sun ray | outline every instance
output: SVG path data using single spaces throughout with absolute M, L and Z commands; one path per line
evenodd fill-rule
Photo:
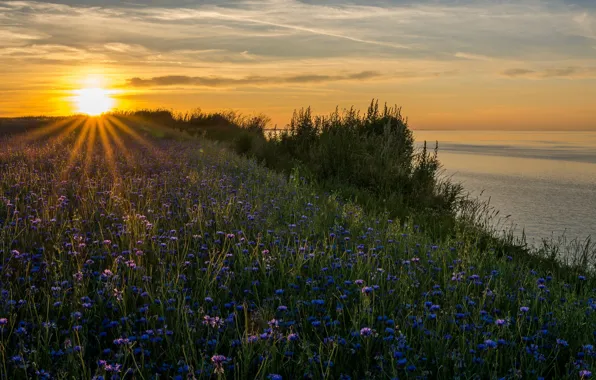
M 74 121 L 68 125 L 69 126 L 63 128 L 57 135 L 53 137 L 50 141 L 58 143 L 61 143 L 68 138 L 69 134 L 70 135 L 85 123 L 85 119 L 80 118 L 75 121 Z
M 87 146 L 86 147 L 86 151 L 84 160 L 83 175 L 86 176 L 89 174 L 89 170 L 93 160 L 95 145 L 99 120 L 94 118 L 89 119 L 89 130 L 88 135 L 86 141 Z
M 45 126 L 39 128 L 34 131 L 30 132 L 23 136 L 23 141 L 26 142 L 32 142 L 30 141 L 41 139 L 54 133 L 61 129 L 63 130 L 55 137 L 63 135 L 66 131 L 71 132 L 78 124 L 83 123 L 81 119 L 78 120 L 74 118 L 66 118 L 49 124 Z
M 65 180 L 72 168 L 78 156 L 84 142 L 89 131 L 89 127 L 90 119 L 86 119 L 79 129 L 79 134 L 70 152 L 70 154 L 65 164 L 60 176 L 61 180 Z
M 102 119 L 99 125 L 99 130 L 100 140 L 106 157 L 106 161 L 109 168 L 110 175 L 115 179 L 118 177 L 118 169 L 117 167 L 113 149 L 106 131 L 108 128 L 107 124 L 103 122 L 106 119 Z
M 136 123 L 140 125 L 145 125 L 151 128 L 156 130 L 161 133 L 172 135 L 180 134 L 182 133 L 172 128 L 168 128 L 153 121 L 145 119 L 142 119 L 134 115 L 130 115 L 132 116 L 127 116 L 127 118 Z M 184 136 L 188 137 L 187 135 Z
M 31 143 L 38 141 L 47 137 L 47 144 L 62 144 L 67 137 L 75 130 L 83 124 L 84 119 L 78 118 L 70 118 L 68 119 L 60 120 L 47 126 L 41 127 L 29 133 L 22 133 L 10 138 L 11 143 L 11 147 L 21 149 L 26 149 L 26 147 L 31 146 Z
M 161 149 L 153 144 L 135 131 L 135 130 L 128 126 L 118 119 L 114 117 L 109 117 L 109 119 L 113 124 L 115 126 L 130 136 L 136 141 L 145 147 L 149 149 L 158 156 L 162 156 Z
M 120 136 L 116 131 L 114 126 L 109 118 L 104 119 L 105 125 L 105 130 L 110 138 L 113 140 L 119 151 L 126 158 L 127 162 L 131 162 L 133 158 Z

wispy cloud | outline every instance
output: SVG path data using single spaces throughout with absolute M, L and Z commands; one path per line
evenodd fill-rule
M 325 75 L 309 74 L 281 77 L 277 77 L 249 76 L 241 78 L 220 77 L 216 76 L 202 77 L 198 77 L 175 75 L 155 77 L 147 79 L 137 77 L 127 80 L 127 86 L 138 87 L 154 87 L 180 85 L 185 86 L 198 86 L 213 87 L 243 85 L 263 85 L 290 84 L 318 83 L 351 80 L 362 80 L 381 77 L 380 73 L 372 71 L 364 71 L 356 73 L 344 75 Z
M 101 46 L 112 47 L 117 44 L 143 47 L 157 54 L 169 54 L 173 51 L 221 49 L 226 51 L 225 61 L 234 54 L 248 62 L 255 57 L 267 59 L 326 59 L 330 57 L 370 57 L 372 62 L 381 58 L 439 60 L 443 57 L 455 57 L 464 60 L 489 61 L 493 59 L 553 60 L 563 57 L 596 58 L 586 38 L 594 33 L 594 10 L 573 9 L 557 0 L 539 2 L 479 2 L 450 0 L 439 3 L 426 2 L 388 1 L 378 2 L 352 1 L 347 4 L 327 1 L 305 3 L 295 0 L 245 0 L 232 2 L 202 1 L 190 7 L 188 1 L 172 2 L 186 7 L 165 6 L 169 1 L 152 1 L 150 5 L 138 6 L 131 2 L 90 0 L 80 1 L 62 0 L 60 4 L 32 1 L 10 1 L 3 3 L 2 15 L 14 23 L 27 26 L 26 30 L 11 31 L 17 35 L 45 36 L 44 43 L 59 45 L 76 44 L 76 48 Z M 63 4 L 95 5 L 91 7 L 71 6 Z M 7 33 L 0 24 L 0 31 Z M 114 54 L 124 53 L 115 49 Z M 22 38 L 20 44 L 27 44 Z
M 530 74 L 535 74 L 534 70 L 525 69 L 521 68 L 514 68 L 510 69 L 506 69 L 501 73 L 505 76 L 511 77 L 515 77 L 524 76 Z
M 469 60 L 490 61 L 494 60 L 494 58 L 489 56 L 478 54 L 468 53 L 462 52 L 458 52 L 453 55 L 457 58 L 467 59 Z
M 593 78 L 596 65 L 595 33 L 596 29 L 596 7 L 591 0 L 522 0 L 518 1 L 464 0 L 238 0 L 230 1 L 208 0 L 84 0 L 12 1 L 0 0 L 0 93 L 19 89 L 25 81 L 33 86 L 42 76 L 50 87 L 58 88 L 91 70 L 97 69 L 110 76 L 110 83 L 122 83 L 135 88 L 131 96 L 149 95 L 169 106 L 183 108 L 197 100 L 227 106 L 228 102 L 257 104 L 260 98 L 248 94 L 268 94 L 267 104 L 282 108 L 295 101 L 329 103 L 358 101 L 371 96 L 397 96 L 414 104 L 419 98 L 419 118 L 429 117 L 428 107 L 453 107 L 450 101 L 467 96 L 468 103 L 481 102 L 483 95 L 478 77 L 495 81 L 516 78 L 551 80 L 561 78 Z M 511 85 L 529 92 L 536 90 L 526 83 L 520 85 L 511 81 Z M 6 110 L 7 97 L 0 97 L 0 109 Z M 573 81 L 567 88 L 580 86 L 580 81 Z M 319 97 L 303 95 L 309 93 L 320 91 Z M 11 102 L 23 102 L 13 96 Z M 453 81 L 455 75 L 465 80 Z M 333 90 L 337 97 L 327 96 Z
M 0 48 L 0 57 L 7 59 L 15 58 L 26 61 L 34 59 L 39 61 L 66 62 L 81 61 L 98 62 L 109 62 L 110 59 L 105 55 L 99 52 L 95 52 L 85 49 L 65 45 L 49 44 L 34 44 L 32 45 Z
M 596 78 L 596 66 L 592 67 L 554 67 L 542 69 L 513 68 L 504 70 L 501 74 L 507 77 L 515 78 L 517 77 L 535 79 L 564 78 L 574 79 L 589 78 Z

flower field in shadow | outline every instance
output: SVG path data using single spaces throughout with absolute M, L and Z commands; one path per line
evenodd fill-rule
M 185 137 L 160 138 L 142 133 L 124 118 L 68 118 L 35 132 L 0 139 L 0 379 L 84 379 L 442 379 L 536 379 L 589 378 L 596 362 L 596 283 L 592 276 L 566 272 L 551 273 L 475 245 L 476 236 L 463 234 L 435 241 L 420 228 L 321 193 L 299 179 L 275 173 L 208 140 Z

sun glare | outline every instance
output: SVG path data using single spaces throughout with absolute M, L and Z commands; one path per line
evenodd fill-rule
M 77 111 L 92 116 L 96 116 L 109 111 L 114 107 L 114 100 L 111 96 L 111 91 L 98 87 L 86 88 L 75 91 L 75 102 L 77 107 Z

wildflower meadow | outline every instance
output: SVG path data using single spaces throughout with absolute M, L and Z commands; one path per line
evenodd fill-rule
M 0 138 L 0 379 L 503 379 L 590 379 L 596 364 L 596 282 L 592 276 L 571 271 L 552 271 L 478 244 L 474 230 L 458 230 L 440 238 L 426 233 L 425 227 L 349 201 L 310 184 L 295 170 L 291 176 L 265 168 L 256 160 L 241 157 L 221 143 L 187 135 L 164 136 L 147 133 L 120 118 L 65 119 L 41 130 Z

